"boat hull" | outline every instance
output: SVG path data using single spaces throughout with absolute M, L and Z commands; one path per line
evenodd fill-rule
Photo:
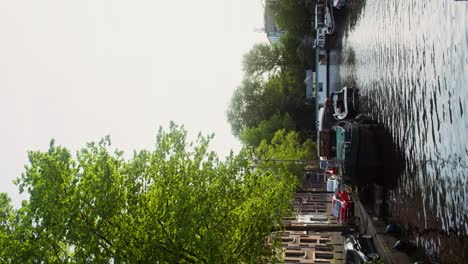
M 341 91 L 336 93 L 332 94 L 332 97 L 335 96 L 342 99 L 334 99 L 334 116 L 336 120 L 341 121 L 353 118 L 356 116 L 357 112 L 358 97 L 357 93 L 357 89 L 344 87 Z
M 371 181 L 379 182 L 378 175 L 382 168 L 383 164 L 382 156 L 376 134 L 379 130 L 383 129 L 380 125 L 370 124 L 360 124 L 352 122 L 344 122 L 340 125 L 344 127 L 348 137 L 349 145 L 341 144 L 337 141 L 337 159 L 342 160 L 343 164 L 344 178 L 352 182 L 359 183 L 367 183 Z

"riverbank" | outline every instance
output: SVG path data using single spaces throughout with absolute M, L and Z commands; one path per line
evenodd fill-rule
M 411 257 L 406 253 L 392 248 L 394 246 L 398 239 L 394 236 L 386 233 L 386 223 L 381 219 L 375 216 L 372 216 L 368 214 L 364 206 L 361 202 L 359 198 L 359 193 L 353 194 L 353 199 L 355 202 L 355 215 L 359 220 L 359 224 L 360 232 L 370 235 L 374 238 L 374 242 L 377 250 L 385 263 L 396 264 L 411 263 Z

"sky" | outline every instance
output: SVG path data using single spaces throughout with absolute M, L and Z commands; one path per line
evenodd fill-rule
M 171 120 L 184 126 L 193 136 L 199 132 L 216 134 L 211 147 L 221 156 L 226 156 L 231 149 L 237 151 L 241 145 L 232 135 L 225 113 L 233 90 L 240 84 L 242 77 L 241 58 L 255 43 L 266 42 L 266 35 L 259 31 L 263 26 L 263 8 L 260 0 L 221 0 L 181 1 L 153 0 L 149 1 L 95 0 L 66 1 L 62 0 L 24 0 L 20 1 L 0 1 L 0 192 L 7 192 L 17 207 L 26 196 L 18 194 L 17 187 L 11 182 L 21 175 L 27 162 L 27 150 L 47 150 L 50 141 L 53 137 L 57 144 L 67 147 L 74 153 L 87 142 L 96 141 L 110 134 L 113 146 L 128 153 L 141 149 L 150 149 L 154 146 L 156 133 L 159 126 L 167 127 Z

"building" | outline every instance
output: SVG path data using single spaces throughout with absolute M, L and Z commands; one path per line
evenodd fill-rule
M 264 30 L 271 45 L 279 42 L 280 37 L 286 33 L 287 32 L 283 30 L 278 27 L 274 20 L 274 16 L 271 9 L 267 6 L 265 7 L 264 18 Z

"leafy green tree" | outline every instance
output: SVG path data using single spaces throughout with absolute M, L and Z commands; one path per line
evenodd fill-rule
M 271 141 L 263 140 L 260 145 L 255 151 L 257 159 L 261 161 L 259 168 L 268 168 L 274 170 L 277 175 L 294 175 L 295 177 L 289 179 L 298 184 L 297 180 L 301 181 L 304 174 L 304 166 L 300 161 L 316 159 L 316 146 L 310 139 L 302 140 L 299 133 L 294 131 L 286 131 L 285 128 L 277 131 Z
M 242 142 L 248 146 L 255 148 L 259 146 L 263 139 L 269 142 L 273 138 L 277 130 L 284 129 L 287 131 L 294 129 L 294 122 L 287 113 L 283 115 L 277 113 L 270 118 L 266 120 L 261 121 L 257 127 L 245 128 L 242 132 L 240 138 Z
M 266 0 L 265 7 L 273 16 L 274 22 L 287 33 L 281 36 L 279 43 L 275 45 L 279 51 L 284 68 L 297 75 L 300 80 L 304 80 L 304 68 L 312 68 L 314 64 L 314 59 L 315 53 L 312 49 L 312 43 L 308 42 L 305 46 L 303 42 L 306 35 L 313 39 L 315 35 L 315 30 L 312 29 L 312 23 L 313 15 L 308 14 L 303 1 L 291 0 L 284 0 L 280 1 L 272 0 Z
M 279 177 L 270 169 L 254 169 L 250 152 L 243 150 L 237 155 L 232 154 L 223 161 L 207 148 L 212 137 L 199 135 L 195 142 L 188 142 L 186 130 L 172 123 L 168 131 L 159 129 L 155 149 L 135 152 L 132 158 L 126 160 L 121 151 L 111 151 L 109 136 L 97 143 L 89 143 L 73 157 L 65 147 L 57 146 L 52 140 L 48 152 L 32 151 L 28 153 L 29 163 L 24 174 L 16 181 L 21 191 L 27 191 L 31 197 L 19 210 L 12 210 L 5 195 L 0 196 L 0 262 L 19 262 L 23 263 L 42 262 L 58 262 L 173 263 L 269 263 L 277 261 L 275 253 L 279 245 L 278 237 L 270 234 L 272 230 L 281 229 L 281 219 L 290 209 L 294 186 L 287 180 L 290 176 Z
M 303 35 L 299 38 L 288 32 L 281 36 L 279 46 L 281 47 L 282 53 L 283 62 L 286 66 L 290 73 L 291 72 L 299 74 L 300 80 L 303 80 L 304 70 L 306 68 L 306 61 L 312 59 L 310 58 L 315 58 L 315 51 L 312 47 L 311 41 L 307 42 L 307 47 L 305 47 L 304 39 Z
M 316 56 L 315 50 L 313 47 L 313 41 L 310 37 L 309 39 L 301 41 L 296 47 L 297 58 L 299 59 L 297 64 L 296 65 L 300 64 L 302 68 L 309 69 L 315 69 L 316 67 L 316 60 L 315 62 Z
M 311 16 L 308 14 L 302 1 L 294 0 L 265 0 L 265 8 L 270 9 L 270 13 L 274 14 L 274 19 L 277 25 L 282 29 L 286 31 L 290 34 L 298 38 L 302 38 L 306 34 L 311 31 Z
M 232 131 L 235 136 L 239 137 L 244 129 L 251 128 L 259 126 L 262 121 L 270 118 L 278 112 L 282 115 L 288 113 L 294 120 L 293 116 L 297 108 L 303 104 L 303 83 L 299 85 L 296 77 L 288 72 L 272 77 L 267 80 L 256 78 L 245 78 L 240 86 L 236 88 L 231 99 L 229 107 L 226 113 L 229 124 L 230 123 Z
M 227 114 L 228 121 L 231 125 L 231 128 L 234 135 L 239 137 L 243 129 L 249 127 L 254 127 L 260 124 L 261 121 L 267 119 L 278 111 L 278 103 L 281 101 L 282 93 L 281 89 L 278 89 L 272 85 L 268 85 L 264 80 L 257 78 L 244 78 L 241 85 L 236 88 L 231 99 Z
M 0 263 L 24 263 L 39 262 L 39 260 L 43 260 L 47 262 L 63 262 L 65 258 L 63 252 L 59 252 L 56 247 L 50 247 L 50 240 L 47 234 L 47 230 L 43 229 L 32 216 L 29 205 L 26 201 L 23 201 L 22 207 L 17 210 L 13 209 L 10 203 L 10 199 L 4 192 L 0 196 L 0 257 Z
M 287 71 L 291 72 L 296 71 L 303 75 L 304 69 L 304 64 L 303 60 L 304 56 L 309 55 L 304 53 L 302 47 L 303 35 L 299 38 L 293 36 L 289 33 L 287 33 L 280 38 L 280 42 L 276 44 L 268 44 L 262 43 L 254 45 L 249 52 L 244 55 L 243 62 L 243 69 L 247 77 L 264 77 L 271 78 Z
M 304 104 L 305 92 L 303 81 L 305 77 L 304 62 L 299 59 L 299 55 L 304 56 L 304 51 L 297 48 L 302 42 L 288 33 L 282 37 L 280 43 L 272 45 L 266 44 L 257 44 L 245 55 L 243 60 L 244 78 L 240 86 L 234 91 L 226 114 L 234 135 L 240 138 L 251 146 L 258 146 L 260 140 L 254 140 L 253 136 L 265 128 L 265 125 L 259 130 L 260 123 L 269 120 L 277 113 L 281 115 L 288 114 L 294 123 L 297 109 Z M 270 131 L 268 139 L 271 139 L 271 135 L 274 131 Z M 245 130 L 250 130 L 247 132 L 242 132 Z
M 273 76 L 280 73 L 286 66 L 283 59 L 283 53 L 282 46 L 275 44 L 271 45 L 269 44 L 261 43 L 259 44 L 255 44 L 248 53 L 245 54 L 243 60 L 243 70 L 247 76 L 260 77 L 266 75 L 268 77 Z
M 11 200 L 6 193 L 0 193 L 0 248 L 6 248 L 9 246 L 8 244 L 11 239 L 11 233 L 13 217 L 13 209 L 11 205 Z M 3 255 L 0 255 L 0 260 L 2 260 Z

